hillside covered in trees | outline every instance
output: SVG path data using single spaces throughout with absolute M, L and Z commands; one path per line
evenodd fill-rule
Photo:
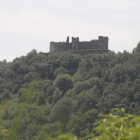
M 135 49 L 130 53 L 126 51 L 117 53 L 111 51 L 103 54 L 90 54 L 84 57 L 69 53 L 54 53 L 47 56 L 39 53 L 35 50 L 33 50 L 25 56 L 19 58 L 15 58 L 13 61 L 8 63 L 6 60 L 0 62 L 0 125 L 3 129 L 7 129 L 10 135 L 9 140 L 14 140 L 18 139 L 23 140 L 44 140 L 48 137 L 55 137 L 62 134 L 68 134 L 75 135 L 79 137 L 84 137 L 91 133 L 92 129 L 97 126 L 91 125 L 100 119 L 99 114 L 109 114 L 112 108 L 125 108 L 126 112 L 137 115 L 140 109 L 140 42 Z

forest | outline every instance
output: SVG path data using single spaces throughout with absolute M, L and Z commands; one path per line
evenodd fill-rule
M 97 127 L 96 123 L 102 118 L 99 114 L 107 115 L 112 112 L 113 107 L 118 109 L 124 108 L 126 113 L 132 114 L 136 116 L 139 115 L 140 107 L 140 41 L 135 49 L 131 52 L 124 51 L 116 53 L 112 51 L 102 54 L 91 54 L 84 56 L 82 56 L 65 52 L 61 53 L 52 53 L 47 56 L 39 53 L 35 50 L 33 50 L 26 55 L 14 59 L 11 63 L 4 60 L 0 62 L 0 132 L 3 128 L 9 136 L 4 138 L 10 140 L 45 140 L 50 137 L 53 138 L 63 134 L 67 135 L 76 136 L 80 138 L 83 138 L 89 135 Z

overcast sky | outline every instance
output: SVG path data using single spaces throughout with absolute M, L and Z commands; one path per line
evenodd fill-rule
M 49 52 L 49 41 L 66 41 L 66 37 L 69 36 L 79 37 L 81 41 L 88 41 L 94 39 L 98 39 L 99 35 L 109 37 L 109 49 L 118 52 L 118 51 L 122 52 L 126 50 L 131 52 L 140 40 L 140 0 L 0 0 L 0 61 L 4 59 L 11 61 L 15 58 L 25 55 L 33 49 L 35 49 L 39 52 Z

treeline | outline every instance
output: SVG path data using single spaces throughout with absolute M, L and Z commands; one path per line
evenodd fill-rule
M 2 128 L 9 130 L 10 136 L 8 139 L 13 140 L 19 139 L 22 140 L 45 140 L 48 136 L 55 137 L 62 134 L 78 135 L 78 137 L 84 137 L 91 133 L 91 132 L 96 126 L 92 124 L 100 119 L 99 114 L 109 114 L 112 108 L 125 108 L 126 112 L 137 115 L 140 107 L 140 42 L 135 49 L 130 53 L 126 51 L 122 53 L 118 52 L 117 54 L 111 51 L 103 54 L 92 54 L 82 57 L 78 55 L 67 53 L 55 53 L 48 56 L 39 53 L 35 50 L 33 50 L 25 56 L 15 59 L 10 64 L 5 61 L 0 62 L 0 120 Z

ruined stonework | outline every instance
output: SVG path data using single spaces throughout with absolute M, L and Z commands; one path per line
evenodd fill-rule
M 108 50 L 108 37 L 99 36 L 98 40 L 84 41 L 81 42 L 79 41 L 79 37 L 73 38 L 75 37 L 72 37 L 72 41 L 73 42 L 69 43 L 69 38 L 68 36 L 66 42 L 50 42 L 50 52 L 58 52 L 69 51 L 80 50 L 95 49 L 104 50 Z
M 65 51 L 75 53 L 79 51 L 84 51 L 84 53 L 89 53 L 91 49 L 92 50 L 97 50 L 93 52 L 105 52 L 102 50 L 106 50 L 105 53 L 108 49 L 108 37 L 99 36 L 98 39 L 99 40 L 84 41 L 80 42 L 79 39 L 79 37 L 73 38 L 75 37 L 72 37 L 72 41 L 73 42 L 69 43 L 69 35 L 66 40 L 66 42 L 50 42 L 50 52 L 61 52 Z
M 66 42 L 69 43 L 69 37 L 68 35 Z

